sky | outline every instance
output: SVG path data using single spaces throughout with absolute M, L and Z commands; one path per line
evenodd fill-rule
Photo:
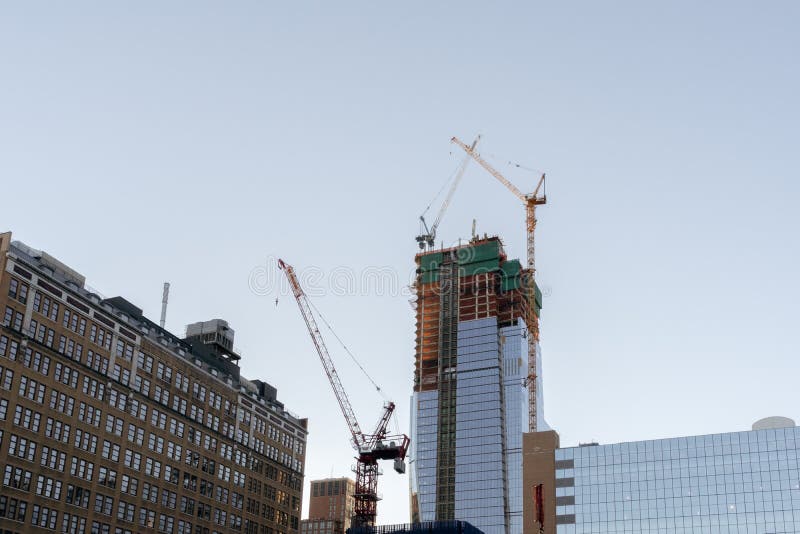
M 348 475 L 354 462 L 344 422 L 295 304 L 274 265 L 279 256 L 296 267 L 317 308 L 397 408 L 397 429 L 407 432 L 414 351 L 414 316 L 409 301 L 420 216 L 463 158 L 450 137 L 469 141 L 481 133 L 480 152 L 523 191 L 531 190 L 539 172 L 547 172 L 547 205 L 539 208 L 536 253 L 539 285 L 545 290 L 541 327 L 545 416 L 565 447 L 592 440 L 604 443 L 742 430 L 763 416 L 784 415 L 799 420 L 797 337 L 800 182 L 798 176 L 800 6 L 797 2 L 679 1 L 669 2 L 206 2 L 0 2 L 0 231 L 53 255 L 86 276 L 88 284 L 105 296 L 122 295 L 158 319 L 163 281 L 172 283 L 167 327 L 180 335 L 190 322 L 222 317 L 235 329 L 243 376 L 271 382 L 289 410 L 310 420 L 306 479 Z M 520 202 L 474 163 L 468 169 L 438 232 L 447 246 L 469 238 L 473 219 L 480 234 L 501 235 L 510 258 L 525 256 L 524 210 Z M 363 427 L 374 425 L 384 400 L 326 328 L 322 330 Z M 379 524 L 408 521 L 408 480 L 387 466 L 380 482 Z

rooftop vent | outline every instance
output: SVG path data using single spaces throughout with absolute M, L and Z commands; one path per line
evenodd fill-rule
M 780 429 L 781 428 L 791 428 L 796 426 L 795 421 L 787 417 L 779 416 L 771 416 L 759 420 L 753 423 L 752 430 Z

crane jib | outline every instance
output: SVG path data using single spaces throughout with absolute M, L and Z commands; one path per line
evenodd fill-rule
M 331 358 L 312 312 L 310 302 L 301 287 L 292 267 L 279 259 L 278 266 L 286 274 L 308 330 L 352 436 L 353 444 L 359 452 L 357 459 L 356 472 L 354 519 L 355 526 L 371 526 L 375 524 L 378 497 L 377 486 L 379 472 L 377 460 L 394 460 L 397 473 L 405 473 L 405 459 L 410 442 L 407 435 L 387 436 L 386 429 L 396 405 L 392 402 L 388 402 L 374 432 L 369 435 L 363 433 L 357 420 L 354 411 Z

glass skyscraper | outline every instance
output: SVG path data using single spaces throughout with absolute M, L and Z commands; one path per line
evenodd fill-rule
M 523 272 L 518 261 L 506 259 L 498 238 L 473 241 L 467 246 L 419 255 L 417 288 L 417 347 L 414 391 L 412 401 L 411 497 L 413 521 L 461 520 L 469 522 L 488 534 L 520 533 L 522 529 L 522 435 L 528 424 L 528 391 L 525 386 L 528 370 L 528 306 L 539 312 L 541 302 L 529 297 L 522 281 Z

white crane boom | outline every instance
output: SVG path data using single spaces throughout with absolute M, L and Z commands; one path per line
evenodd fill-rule
M 322 364 L 351 433 L 354 447 L 360 449 L 366 444 L 367 440 L 359 425 L 354 411 L 336 370 L 313 315 L 308 299 L 297 279 L 293 267 L 280 260 L 278 261 L 279 268 L 285 271 L 294 296 L 297 302 Z
M 476 161 L 521 200 L 524 202 L 528 202 L 528 197 L 520 191 L 520 190 L 497 171 L 476 152 L 470 147 L 454 136 L 451 141 L 459 146 L 470 156 Z
M 471 148 L 454 136 L 451 141 L 459 146 L 469 155 L 524 203 L 526 212 L 527 262 L 527 267 L 530 273 L 529 287 L 527 289 L 530 300 L 535 300 L 535 230 L 537 221 L 535 213 L 536 205 L 546 204 L 546 194 L 538 195 L 545 183 L 545 174 L 542 174 L 533 193 L 529 195 L 525 195 L 515 186 Z M 525 382 L 528 388 L 529 398 L 529 432 L 536 432 L 538 428 L 536 399 L 537 389 L 536 357 L 539 338 L 539 319 L 534 310 L 532 302 L 529 306 L 529 316 L 526 321 L 532 335 L 528 335 L 528 375 Z
M 422 250 L 427 243 L 428 248 L 433 248 L 435 244 L 436 235 L 438 227 L 443 217 L 451 202 L 455 192 L 460 182 L 464 175 L 469 162 L 471 159 L 469 153 L 462 161 L 458 169 L 452 184 L 438 213 L 433 223 L 429 229 L 424 217 L 425 213 L 420 216 L 421 225 L 424 229 L 425 233 L 415 238 Z M 469 149 L 474 150 L 480 139 L 480 135 L 478 135 Z

